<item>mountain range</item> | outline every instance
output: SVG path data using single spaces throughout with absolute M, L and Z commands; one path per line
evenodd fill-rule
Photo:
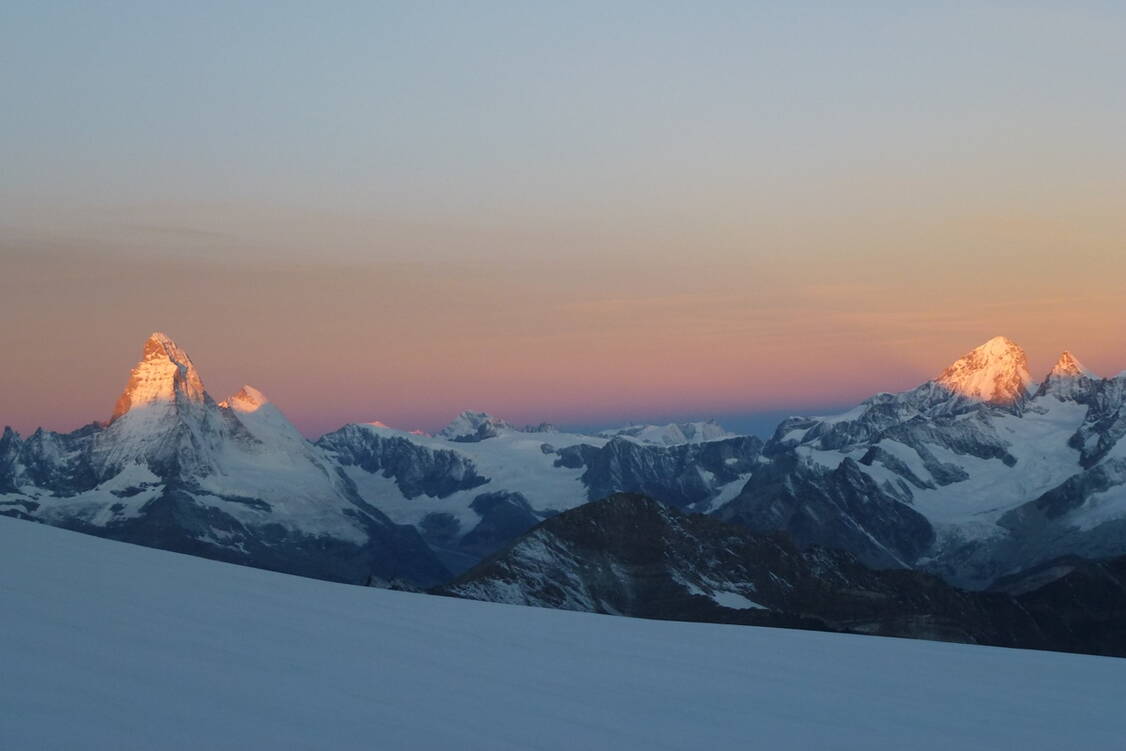
M 1035 381 L 1020 346 L 1003 337 L 991 339 L 909 392 L 877 394 L 843 415 L 783 420 L 770 439 L 735 435 L 711 421 L 660 426 L 634 425 L 595 434 L 565 432 L 547 424 L 519 428 L 487 413 L 466 411 L 433 436 L 393 429 L 380 423 L 350 424 L 310 442 L 258 390 L 248 386 L 221 402 L 211 398 L 188 354 L 159 332 L 148 339 L 109 418 L 66 434 L 40 429 L 23 438 L 8 427 L 0 438 L 0 512 L 107 537 L 280 571 L 345 582 L 400 581 L 423 588 L 443 584 L 501 553 L 547 519 L 619 492 L 644 494 L 681 513 L 705 515 L 760 535 L 785 534 L 799 550 L 839 550 L 870 569 L 910 569 L 929 572 L 962 589 L 983 589 L 1034 570 L 1047 585 L 1060 557 L 1098 560 L 1126 554 L 1126 377 L 1099 378 L 1066 352 L 1043 379 Z
M 1126 553 L 1126 415 L 1123 411 L 1126 377 L 1097 378 L 1067 351 L 1039 383 L 1030 379 L 1023 351 L 1010 340 L 998 336 L 967 354 L 930 381 L 905 393 L 876 395 L 849 412 L 829 418 L 792 418 L 783 422 L 763 448 L 761 461 L 740 494 L 716 512 L 719 517 L 761 531 L 788 530 L 798 542 L 850 549 L 871 565 L 922 568 L 964 587 L 983 588 L 998 578 L 1067 554 L 1096 558 Z
M 698 514 L 685 514 L 643 495 L 619 493 L 553 517 L 521 536 L 503 551 L 435 590 L 437 594 L 493 602 L 648 618 L 797 628 L 1126 656 L 1126 555 L 1103 563 L 1068 559 L 1004 580 L 989 592 L 961 590 L 928 573 L 906 569 L 874 570 L 846 551 L 810 546 L 800 549 L 786 533 L 756 534 L 745 527 Z
M 374 573 L 436 584 L 449 574 L 413 529 L 397 525 L 363 498 L 341 468 L 310 443 L 257 390 L 247 387 L 220 404 L 206 392 L 191 358 L 168 337 L 156 333 L 148 339 L 108 422 L 91 424 L 66 435 L 39 429 L 25 440 L 8 428 L 0 439 L 0 509 L 4 513 L 116 539 L 296 574 L 354 582 Z

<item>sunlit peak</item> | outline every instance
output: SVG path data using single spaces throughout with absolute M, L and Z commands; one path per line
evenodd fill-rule
M 221 405 L 232 409 L 237 412 L 246 413 L 258 411 L 263 406 L 269 403 L 269 399 L 259 390 L 249 385 L 244 385 L 239 391 L 224 402 Z
M 1011 404 L 1027 395 L 1032 382 L 1025 353 L 1016 343 L 1004 336 L 997 336 L 969 352 L 936 377 L 937 383 L 958 394 L 993 404 Z

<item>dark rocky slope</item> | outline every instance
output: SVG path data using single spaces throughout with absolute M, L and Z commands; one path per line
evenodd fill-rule
M 651 618 L 810 628 L 1019 647 L 1126 654 L 1126 633 L 1115 634 L 1109 624 L 1123 622 L 1111 602 L 1126 602 L 1126 594 L 1105 600 L 1094 610 L 1098 597 L 1090 595 L 1063 617 L 1054 611 L 1065 594 L 1043 588 L 1015 594 L 1006 591 L 970 592 L 956 589 L 935 576 L 910 570 L 872 570 L 850 553 L 818 547 L 799 549 L 786 534 L 758 535 L 741 526 L 698 515 L 686 515 L 642 495 L 617 494 L 546 520 L 502 552 L 437 590 L 440 594 L 492 601 Z M 1097 631 L 1100 637 L 1086 642 L 1081 634 Z M 1054 583 L 1057 590 L 1071 586 L 1063 578 Z

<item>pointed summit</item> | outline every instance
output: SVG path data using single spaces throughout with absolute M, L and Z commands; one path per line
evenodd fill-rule
M 1081 377 L 1096 378 L 1097 376 L 1083 365 L 1070 351 L 1064 351 L 1059 358 L 1047 376 L 1048 379 L 1057 378 L 1076 378 Z
M 134 367 L 127 385 L 117 401 L 110 422 L 139 407 L 155 404 L 170 404 L 182 402 L 203 403 L 207 398 L 199 375 L 187 354 L 168 336 L 156 331 L 145 342 L 140 362 Z
M 272 402 L 261 391 L 250 385 L 244 385 L 240 390 L 217 406 L 230 410 L 238 422 L 263 444 L 270 445 L 275 447 L 285 445 L 294 450 L 303 450 L 305 441 L 298 430 Z
M 1011 405 L 1027 397 L 1031 382 L 1025 354 L 1019 346 L 1006 337 L 998 336 L 969 352 L 936 377 L 936 382 L 943 387 L 959 395 L 997 405 Z
M 220 406 L 229 408 L 237 412 L 255 412 L 265 405 L 270 403 L 269 399 L 259 390 L 249 385 L 244 385 L 240 390 L 223 402 L 220 403 Z
M 1036 396 L 1051 394 L 1062 400 L 1074 400 L 1078 399 L 1088 392 L 1093 382 L 1099 377 L 1083 366 L 1081 362 L 1068 351 L 1064 351 L 1043 381 Z

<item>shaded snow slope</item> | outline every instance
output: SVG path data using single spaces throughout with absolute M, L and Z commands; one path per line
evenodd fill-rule
M 0 747 L 112 749 L 356 748 L 409 749 L 729 748 L 744 747 L 863 749 L 1119 749 L 1126 726 L 1120 707 L 1126 660 L 749 627 L 657 622 L 491 604 L 323 583 L 103 540 L 12 519 L 0 518 L 0 665 Z

